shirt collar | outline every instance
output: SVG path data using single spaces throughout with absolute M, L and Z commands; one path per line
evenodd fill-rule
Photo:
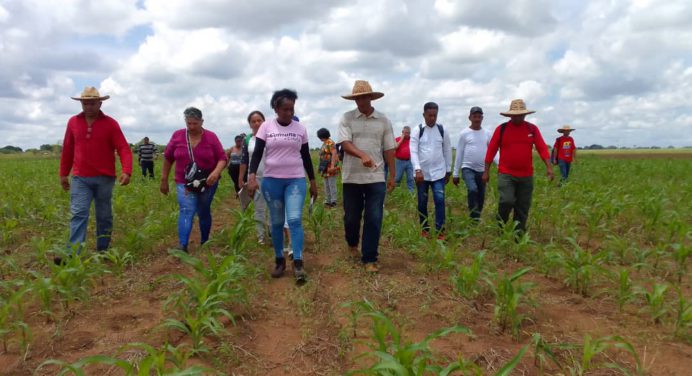
M 100 110 L 96 118 L 100 118 L 106 115 Z M 85 118 L 85 115 L 83 111 L 76 115 L 78 116 L 76 117 Z
M 378 119 L 380 117 L 378 111 L 374 109 L 372 113 L 368 116 L 364 114 L 357 109 L 356 110 L 357 113 L 356 118 L 361 118 L 361 117 Z

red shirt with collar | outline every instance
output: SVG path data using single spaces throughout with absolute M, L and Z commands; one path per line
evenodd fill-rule
M 410 152 L 410 138 L 408 138 L 401 142 L 397 148 L 396 147 L 395 156 L 396 158 L 402 160 L 410 160 L 411 155 Z M 400 136 L 395 139 L 397 143 L 401 140 L 402 136 Z
M 561 136 L 557 138 L 554 147 L 555 150 L 557 150 L 557 160 L 563 160 L 569 163 L 573 162 L 574 151 L 576 148 L 574 141 L 572 137 Z
M 115 163 L 115 151 L 119 155 L 123 173 L 131 175 L 132 171 L 132 153 L 118 123 L 112 118 L 99 111 L 99 114 L 89 128 L 83 112 L 69 119 L 63 143 L 60 165 L 60 176 L 69 176 L 71 171 L 73 176 L 89 177 L 100 176 L 116 176 Z
M 506 124 L 500 145 L 500 134 L 501 126 L 497 127 L 494 132 L 489 144 L 485 159 L 486 164 L 492 163 L 494 157 L 499 148 L 500 151 L 500 160 L 498 169 L 499 173 L 511 175 L 517 177 L 526 177 L 533 176 L 533 145 L 543 160 L 549 159 L 550 157 L 548 149 L 537 127 L 530 123 L 525 121 L 517 125 L 510 121 Z

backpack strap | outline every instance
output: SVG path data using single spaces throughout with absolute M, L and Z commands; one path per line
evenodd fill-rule
M 506 122 L 500 125 L 500 132 L 498 145 L 501 146 L 502 144 L 503 135 L 506 127 L 508 123 L 509 122 Z
M 438 124 L 436 124 L 436 126 L 442 138 L 444 139 L 444 129 L 442 125 Z M 421 124 L 419 124 L 419 140 L 422 136 L 424 131 L 424 126 Z

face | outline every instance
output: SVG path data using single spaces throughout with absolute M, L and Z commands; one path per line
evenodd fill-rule
M 97 115 L 100 110 L 101 105 L 102 103 L 100 100 L 96 99 L 91 99 L 87 100 L 81 100 L 82 109 L 84 113 L 87 117 L 93 117 Z
M 365 113 L 370 111 L 371 107 L 372 97 L 369 95 L 363 95 L 365 96 L 356 97 L 355 101 L 357 106 L 357 107 L 361 113 Z
M 427 125 L 431 125 L 435 124 L 437 119 L 438 111 L 437 109 L 428 109 L 424 111 L 423 116 Z
M 187 128 L 190 131 L 197 131 L 202 129 L 203 121 L 203 120 L 191 117 L 186 117 L 185 120 Z
M 295 105 L 294 101 L 289 100 L 285 98 L 281 103 L 275 110 L 278 120 L 283 123 L 289 123 L 292 121 L 294 114 L 294 105 Z
M 469 116 L 469 120 L 470 120 L 472 124 L 477 125 L 481 124 L 483 119 L 483 114 L 481 113 L 476 112 L 470 115 Z
M 409 139 L 410 137 L 410 132 L 411 134 L 410 128 L 404 128 L 402 132 L 402 137 L 405 139 Z
M 235 140 L 235 145 L 238 147 L 240 147 L 242 143 L 242 138 L 238 138 L 236 139 Z
M 144 144 L 149 144 L 149 139 L 148 138 L 144 138 L 143 140 Z
M 525 118 L 526 115 L 525 114 L 523 115 L 514 115 L 510 116 L 510 121 L 518 124 L 523 122 Z
M 254 134 L 255 133 L 256 133 L 259 128 L 264 121 L 264 119 L 258 114 L 253 114 L 250 119 L 249 124 Z

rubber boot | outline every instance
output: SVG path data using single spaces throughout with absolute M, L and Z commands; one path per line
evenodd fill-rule
M 274 269 L 271 273 L 271 277 L 274 278 L 278 278 L 282 277 L 285 271 L 286 267 L 286 259 L 282 257 L 283 258 L 276 258 L 276 264 Z
M 307 279 L 307 275 L 304 270 L 303 265 L 303 260 L 294 260 L 293 265 L 293 270 L 295 279 L 297 284 L 301 284 L 305 283 Z

